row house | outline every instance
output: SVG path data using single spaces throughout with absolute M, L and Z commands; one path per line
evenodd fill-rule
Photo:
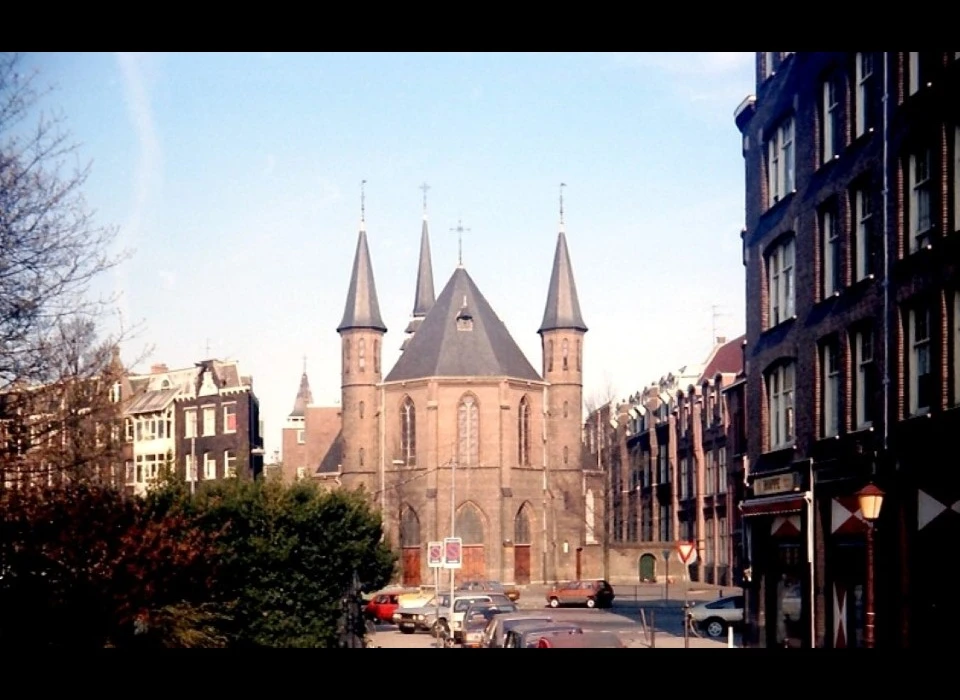
M 732 341 L 720 338 L 705 363 L 672 373 L 621 402 L 608 404 L 590 414 L 585 425 L 585 457 L 607 473 L 607 514 L 604 540 L 607 576 L 620 580 L 659 581 L 685 578 L 723 585 L 734 585 L 737 579 L 740 537 L 735 478 L 742 478 L 742 462 L 735 450 L 743 443 L 730 436 L 742 422 L 742 401 L 737 402 L 737 409 L 732 415 L 727 403 L 740 398 L 743 337 Z M 697 562 L 685 573 L 677 553 L 677 542 L 694 542 L 698 553 Z
M 129 394 L 124 403 L 125 440 L 132 445 L 132 454 L 126 465 L 126 487 L 141 495 L 156 481 L 164 468 L 169 468 L 193 487 L 198 483 L 233 477 L 256 478 L 262 472 L 263 452 L 258 400 L 252 390 L 252 377 L 240 375 L 238 363 L 234 361 L 205 360 L 185 369 L 171 370 L 164 364 L 153 365 L 149 374 L 127 376 Z
M 947 464 L 960 423 L 960 104 L 960 52 L 757 52 L 756 90 L 735 112 L 745 165 L 745 227 L 742 233 L 746 291 L 746 381 L 749 488 L 741 508 L 746 526 L 746 644 L 790 648 L 866 646 L 869 642 L 867 621 L 875 620 L 876 645 L 937 647 L 949 643 L 942 613 L 949 606 L 949 587 L 942 586 L 942 552 L 950 550 L 960 534 L 960 476 Z M 856 493 L 871 482 L 887 493 L 875 525 L 865 522 Z M 867 558 L 870 541 L 875 542 L 875 557 Z M 868 591 L 876 592 L 869 610 Z

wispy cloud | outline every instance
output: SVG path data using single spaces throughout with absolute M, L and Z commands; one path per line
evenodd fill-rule
M 135 188 L 132 210 L 126 224 L 120 231 L 120 239 L 124 247 L 134 246 L 141 237 L 148 206 L 152 197 L 159 196 L 159 189 L 162 182 L 162 154 L 140 56 L 128 53 L 118 53 L 117 58 L 123 81 L 129 116 L 137 135 L 139 150 L 135 174 Z M 126 318 L 131 317 L 123 291 L 126 286 L 126 270 L 118 267 L 116 283 L 121 296 L 121 311 Z

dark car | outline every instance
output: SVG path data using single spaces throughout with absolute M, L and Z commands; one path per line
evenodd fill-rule
M 603 608 L 610 607 L 615 596 L 612 586 L 606 580 L 587 580 L 561 583 L 551 589 L 546 596 L 548 605 L 555 608 L 565 605 L 584 605 L 589 608 Z
M 490 621 L 484 632 L 483 647 L 488 648 L 502 648 L 509 631 L 518 626 L 533 622 L 544 624 L 553 622 L 553 616 L 548 614 L 540 614 L 528 611 L 524 612 L 519 611 L 515 613 L 506 613 L 494 616 Z
M 518 625 L 508 631 L 503 646 L 507 648 L 537 648 L 538 643 L 541 638 L 552 633 L 559 632 L 566 634 L 583 634 L 583 629 L 578 624 L 572 623 L 551 622 L 547 623 L 539 622 L 531 622 L 526 624 Z
M 508 605 L 485 603 L 477 603 L 469 607 L 465 614 L 461 639 L 463 648 L 482 648 L 485 630 L 492 619 L 497 615 L 513 613 L 517 611 L 517 606 L 513 604 Z

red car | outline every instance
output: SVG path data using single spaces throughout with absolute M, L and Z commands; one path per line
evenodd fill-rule
M 367 605 L 365 609 L 365 614 L 368 619 L 378 622 L 389 623 L 393 622 L 392 617 L 398 606 L 399 593 L 381 593 L 374 596 Z

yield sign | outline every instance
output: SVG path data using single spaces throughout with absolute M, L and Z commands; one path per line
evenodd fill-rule
M 682 563 L 685 565 L 691 565 L 696 561 L 697 555 L 695 543 L 689 542 L 679 542 L 677 545 L 677 550 Z

